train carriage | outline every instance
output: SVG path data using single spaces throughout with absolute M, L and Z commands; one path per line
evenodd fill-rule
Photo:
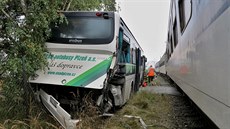
M 172 0 L 169 17 L 168 32 L 168 40 L 166 52 L 169 58 L 166 64 L 166 69 L 167 73 L 178 85 L 210 119 L 220 128 L 224 129 L 228 129 L 230 126 L 230 85 L 229 81 L 230 73 L 229 69 L 230 63 L 230 58 L 227 57 L 230 55 L 229 43 L 230 39 L 229 34 L 230 36 L 230 0 Z
M 167 74 L 166 70 L 165 65 L 168 59 L 167 60 L 167 56 L 166 52 L 165 52 L 158 62 L 155 64 L 155 69 L 156 73 L 166 75 Z
M 230 73 L 229 68 L 230 64 L 230 60 L 228 57 L 230 53 L 229 45 L 230 41 L 229 35 L 230 35 L 230 0 L 172 0 L 169 17 L 168 34 L 168 40 L 166 53 L 169 58 L 166 64 L 166 69 L 167 73 L 178 85 L 194 102 L 198 106 L 219 128 L 226 129 L 230 128 L 230 85 L 229 81 Z

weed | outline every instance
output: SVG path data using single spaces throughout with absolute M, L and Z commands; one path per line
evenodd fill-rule
M 166 95 L 158 95 L 143 91 L 134 94 L 134 95 L 122 109 L 118 110 L 114 116 L 110 118 L 99 117 L 99 109 L 95 106 L 95 102 L 92 98 L 92 94 L 87 94 L 83 99 L 79 112 L 75 112 L 75 117 L 81 120 L 77 125 L 77 129 L 138 129 L 143 128 L 139 120 L 134 118 L 127 118 L 123 116 L 125 115 L 138 116 L 142 118 L 144 122 L 148 125 L 148 129 L 165 129 L 164 124 L 162 122 L 169 111 L 169 104 L 164 102 L 164 101 L 168 99 Z M 46 110 L 43 110 L 43 106 L 40 105 L 33 101 L 31 97 L 29 107 L 29 116 L 27 116 L 22 112 L 25 107 L 21 104 L 15 106 L 7 105 L 7 101 L 0 101 L 0 129 L 10 129 L 8 128 L 16 129 L 20 128 L 21 129 L 31 128 L 38 129 L 57 129 L 61 128 L 59 124 L 54 119 L 54 118 L 46 113 Z M 12 116 L 15 112 L 17 116 Z
M 81 121 L 78 123 L 77 128 L 78 129 L 99 129 L 103 128 L 104 122 L 105 121 L 104 118 L 100 117 L 99 116 L 99 110 L 97 106 L 95 106 L 95 102 L 92 98 L 92 93 L 90 93 L 84 96 L 81 106 L 82 105 L 80 109 L 81 112 L 77 112 L 77 114 L 76 114 L 79 118 Z
M 47 114 L 40 104 L 36 103 L 32 98 L 27 98 L 30 100 L 29 107 L 26 107 L 22 104 L 24 103 L 17 103 L 9 102 L 6 100 L 4 101 L 0 100 L 0 129 L 29 129 L 27 128 L 36 129 L 59 129 L 57 122 L 55 122 L 54 118 Z M 29 112 L 28 116 L 25 112 L 25 108 L 28 108 Z
M 160 103 L 158 102 L 166 99 L 166 97 L 164 96 L 158 95 L 143 91 L 139 91 L 141 92 L 136 93 L 129 101 L 117 114 L 106 121 L 105 125 L 105 129 L 109 128 L 114 129 L 138 129 L 143 128 L 141 123 L 139 119 L 131 118 L 126 118 L 124 117 L 125 115 L 138 116 L 143 119 L 144 122 L 148 125 L 148 129 L 165 129 L 165 127 L 161 125 L 159 125 L 159 123 L 169 111 L 169 107 L 168 103 Z

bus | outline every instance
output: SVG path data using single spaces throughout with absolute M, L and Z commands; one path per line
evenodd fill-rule
M 118 13 L 114 12 L 59 12 L 65 16 L 66 22 L 51 25 L 51 37 L 47 40 L 46 44 L 48 52 L 46 54 L 48 65 L 47 69 L 37 71 L 35 75 L 30 78 L 30 82 L 36 91 L 35 92 L 39 99 L 64 128 L 74 128 L 75 123 L 79 121 L 73 119 L 67 110 L 66 105 L 69 105 L 78 111 L 78 106 L 82 104 L 83 99 L 86 94 L 91 93 L 96 105 L 98 106 L 102 114 L 109 113 L 117 107 L 123 106 L 129 99 L 131 95 L 139 90 L 139 87 L 143 81 L 146 58 L 145 58 L 143 50 L 127 26 Z

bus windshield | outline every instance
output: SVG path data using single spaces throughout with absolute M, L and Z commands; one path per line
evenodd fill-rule
M 109 43 L 112 41 L 114 34 L 113 27 L 114 29 L 113 22 L 113 18 L 109 18 L 107 19 L 102 17 L 98 17 L 76 16 L 66 16 L 68 22 L 54 27 L 52 27 L 52 35 L 48 42 L 62 43 L 77 44 L 104 44 Z

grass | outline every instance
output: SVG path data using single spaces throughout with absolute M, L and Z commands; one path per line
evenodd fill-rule
M 148 129 L 166 129 L 171 126 L 167 121 L 166 117 L 170 109 L 170 107 L 167 101 L 168 97 L 164 95 L 160 95 L 148 93 L 144 91 L 140 91 L 133 96 L 126 105 L 119 110 L 113 117 L 107 118 L 103 118 L 98 116 L 98 110 L 94 107 L 90 101 L 84 101 L 88 103 L 84 103 L 85 107 L 83 111 L 79 114 L 78 114 L 81 121 L 77 126 L 77 129 L 138 129 L 142 128 L 142 123 L 141 125 L 140 119 L 134 118 L 130 118 L 124 117 L 125 115 L 136 116 L 141 117 L 148 127 Z M 31 102 L 30 109 L 30 115 L 28 116 L 23 115 L 23 114 L 17 113 L 17 115 L 22 115 L 15 117 L 6 119 L 1 117 L 6 113 L 6 108 L 2 107 L 2 103 L 1 102 L 0 111 L 0 129 L 25 129 L 29 128 L 38 129 L 61 129 L 60 125 L 55 121 L 53 117 L 42 108 L 40 106 L 36 107 L 37 104 Z
M 134 116 L 142 118 L 146 125 L 148 125 L 147 129 L 165 129 L 170 128 L 170 120 L 168 120 L 168 115 L 170 111 L 170 104 L 168 103 L 170 98 L 166 95 L 153 94 L 145 91 L 141 91 L 132 96 L 132 97 L 125 106 L 118 110 L 113 117 L 105 118 L 98 116 L 98 109 L 92 104 L 92 100 L 90 99 L 91 95 L 84 97 L 85 101 L 83 101 L 82 105 L 85 105 L 82 112 L 76 114 L 81 121 L 77 124 L 77 129 L 138 129 L 143 128 L 139 118 L 130 117 L 132 118 L 123 117 L 126 115 Z M 37 129 L 62 129 L 59 123 L 48 113 L 44 107 L 31 100 L 29 107 L 29 114 L 26 114 L 24 108 L 28 108 L 19 103 L 15 106 L 13 106 L 4 100 L 0 98 L 0 129 L 26 129 L 30 128 Z
M 18 104 L 4 100 L 0 100 L 0 129 L 30 129 L 28 128 L 35 129 L 60 129 L 60 125 L 55 121 L 53 117 L 48 114 L 47 113 L 40 104 L 38 104 L 33 101 L 30 102 L 29 107 L 26 107 L 22 104 L 24 103 L 18 103 Z M 29 112 L 28 114 L 24 111 L 28 110 L 25 108 L 29 108 Z
M 163 77 L 159 75 L 160 76 L 155 76 L 155 77 L 152 82 L 151 81 L 148 85 L 150 86 L 154 86 L 167 85 L 169 84 L 167 80 L 166 82 L 167 78 L 165 77 Z M 145 81 L 147 82 L 147 77 Z
M 40 104 L 35 102 L 31 99 L 29 107 L 26 107 L 23 104 L 23 102 L 19 102 L 18 104 L 13 104 L 4 100 L 0 100 L 0 129 L 63 129 L 60 124 L 56 121 L 54 117 L 50 115 L 46 109 Z M 78 123 L 77 128 L 78 129 L 100 129 L 104 128 L 105 120 L 106 122 L 105 118 L 99 117 L 98 113 L 98 109 L 92 104 L 94 103 L 91 98 L 93 96 L 87 95 L 86 95 L 82 104 L 84 107 L 83 106 L 81 112 L 76 113 L 76 116 L 82 121 Z M 25 112 L 26 108 L 30 109 L 28 114 Z
M 0 93 L 2 90 L 2 83 L 3 83 L 1 79 L 0 81 Z
M 29 104 L 24 104 L 27 103 L 23 98 L 19 97 L 14 97 L 10 99 L 5 97 L 4 95 L 10 93 L 5 93 L 3 90 L 3 83 L 0 79 L 0 129 L 49 129 L 62 129 L 58 122 L 50 115 L 41 103 L 37 103 L 34 99 L 33 97 L 28 98 L 29 102 Z
M 169 103 L 165 103 L 168 102 L 164 100 L 170 99 L 166 96 L 153 94 L 142 91 L 136 94 L 128 103 L 128 104 L 123 107 L 115 116 L 110 118 L 107 122 L 105 128 L 118 129 L 138 129 L 142 128 L 142 126 L 138 118 L 128 118 L 124 117 L 125 115 L 138 116 L 142 118 L 144 122 L 148 125 L 148 129 L 165 129 L 170 126 L 167 122 L 163 122 L 166 120 L 165 114 L 166 116 L 170 110 L 170 108 Z
M 35 129 L 59 129 L 60 127 L 56 121 L 52 118 L 52 116 L 47 115 L 45 112 L 41 111 L 39 112 L 41 113 L 36 113 L 36 115 L 34 116 L 29 116 L 22 119 L 17 119 L 11 118 L 4 120 L 0 123 L 0 129 L 30 129 L 28 128 Z

